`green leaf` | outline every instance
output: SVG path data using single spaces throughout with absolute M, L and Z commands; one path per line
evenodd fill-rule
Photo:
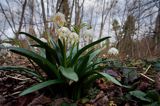
M 96 59 L 96 63 L 94 60 L 94 63 L 90 63 L 88 67 L 87 65 L 86 71 L 83 73 L 83 77 L 85 77 L 85 78 L 91 75 L 96 73 L 96 71 L 102 70 L 107 67 L 105 66 L 98 66 L 101 64 L 106 62 L 104 61 L 97 61 Z M 101 74 L 100 76 L 102 76 Z
M 79 46 L 74 43 L 70 49 L 69 47 L 69 50 L 67 52 L 67 57 L 71 60 L 73 57 L 73 55 L 74 57 L 77 52 L 78 50 L 77 46 Z
M 65 49 L 65 40 L 64 42 L 64 46 L 62 43 L 60 39 L 58 39 L 58 42 L 60 49 L 61 54 L 63 58 L 61 61 L 63 62 L 63 65 L 65 68 L 66 64 L 66 53 L 67 53 Z
M 96 50 L 92 53 L 90 54 L 89 63 L 101 52 L 101 49 L 97 49 L 99 50 Z
M 94 67 L 99 65 L 100 64 L 105 63 L 107 62 L 102 60 L 100 61 L 96 61 L 98 60 L 94 61 L 94 63 L 90 64 L 89 65 L 87 68 L 87 69 L 94 68 Z M 106 66 L 105 65 L 105 67 L 106 67 Z
M 150 98 L 154 101 L 160 101 L 160 94 L 155 90 L 149 90 L 148 92 L 147 90 L 146 97 Z
M 136 90 L 134 91 L 129 92 L 129 94 L 143 101 L 151 102 L 151 100 L 147 98 L 145 98 L 146 95 L 147 94 L 139 90 Z
M 50 78 L 55 78 L 55 74 L 56 76 L 56 77 L 60 78 L 59 72 L 56 66 L 48 61 L 48 60 L 41 56 L 33 52 L 23 48 L 12 47 L 8 48 L 13 52 L 21 55 L 31 59 L 37 64 L 38 64 L 40 68 L 44 70 L 44 71 L 48 76 Z
M 45 46 L 48 44 L 43 42 L 42 41 L 34 36 L 31 35 L 31 34 L 23 32 L 19 32 L 19 34 L 23 34 L 27 36 L 32 39 L 38 43 L 42 46 L 42 45 Z
M 98 72 L 97 73 L 99 74 L 103 76 L 103 77 L 117 85 L 122 86 L 123 86 L 120 82 L 110 75 L 106 73 Z
M 61 80 L 49 80 L 41 83 L 37 83 L 39 84 L 33 85 L 34 86 L 28 88 L 21 93 L 20 96 L 24 96 L 25 95 L 39 90 L 43 88 L 47 87 L 51 85 L 56 84 L 65 83 Z
M 101 75 L 97 74 L 95 72 L 93 73 L 92 74 L 85 77 L 83 81 L 83 84 L 86 88 L 88 86 L 97 79 L 103 77 Z
M 87 69 L 88 59 L 89 61 L 89 56 L 83 56 L 85 57 L 81 58 L 81 60 L 78 64 L 78 66 L 77 70 L 75 70 L 79 77 L 80 76 L 84 76 L 82 75 L 86 72 L 84 71 L 88 71 L 85 69 Z
M 43 80 L 43 77 L 37 73 L 33 70 L 28 68 L 15 66 L 0 66 L 0 71 L 11 71 L 24 72 L 27 74 L 31 75 L 39 79 L 39 80 Z
M 87 45 L 78 51 L 76 55 L 74 56 L 72 62 L 71 61 L 71 66 L 73 66 L 73 65 L 77 60 L 81 54 L 85 52 L 85 50 L 86 50 L 91 47 L 109 38 L 111 37 L 105 37 L 103 38 L 98 40 Z
M 62 73 L 63 76 L 69 79 L 77 82 L 78 80 L 78 76 L 76 72 L 75 73 L 73 68 L 66 68 L 62 66 L 59 67 L 61 68 L 59 68 L 61 73 Z
M 59 64 L 59 62 L 60 64 L 59 59 L 55 50 L 47 49 L 45 50 L 46 54 L 45 52 L 46 58 L 47 60 L 54 64 L 57 64 L 55 63 Z
M 40 39 L 36 38 L 36 37 L 24 32 L 20 32 L 19 34 L 24 34 L 35 41 L 39 44 L 38 46 L 45 49 L 46 51 L 46 57 L 49 61 L 54 63 L 55 65 L 55 61 L 58 63 L 60 63 L 60 58 L 57 53 L 56 50 L 55 50 L 48 45 L 48 44 L 41 41 Z M 55 42 L 54 41 L 54 43 L 55 43 Z
M 60 46 L 58 45 L 57 44 L 53 39 L 49 39 L 51 40 L 51 44 L 52 48 L 49 48 L 45 50 L 50 52 L 45 52 L 48 53 L 49 56 L 55 58 L 56 61 L 58 65 L 62 65 L 64 63 L 63 58 L 62 52 Z M 48 59 L 49 59 L 49 58 L 48 57 Z M 51 59 L 51 58 L 50 57 L 50 59 Z

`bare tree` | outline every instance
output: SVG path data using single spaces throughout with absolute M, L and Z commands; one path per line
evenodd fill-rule
M 115 1 L 113 0 L 110 5 L 109 7 L 109 3 L 105 0 L 103 0 L 102 3 L 102 12 L 101 10 L 102 14 L 101 12 L 101 18 L 100 29 L 99 38 L 101 38 L 103 33 L 104 25 L 105 27 L 107 17 L 109 14 L 110 10 L 114 7 L 117 2 L 118 1 Z
M 154 40 L 155 42 L 154 52 L 158 51 L 159 52 L 160 52 L 159 48 L 160 49 L 159 45 L 160 47 L 160 0 L 159 3 L 157 7 L 158 7 L 158 13 L 156 19 L 155 23 L 156 21 L 155 26 Z
M 83 5 L 84 7 L 84 2 L 85 0 L 82 1 L 82 3 L 80 3 L 80 0 L 75 0 L 75 25 L 79 27 L 80 27 L 81 22 L 83 17 L 83 10 L 84 12 L 83 7 L 84 9 Z
M 18 32 L 20 32 L 22 27 L 24 16 L 27 3 L 27 0 L 25 0 L 23 4 L 22 9 L 21 18 L 19 24 Z
M 34 19 L 33 21 L 34 15 L 34 10 L 35 6 L 34 8 L 35 4 L 34 6 L 35 2 L 34 0 L 28 2 L 30 11 L 31 15 L 30 13 L 29 27 L 29 33 L 33 35 L 35 35 L 34 26 L 33 28 L 34 23 Z
M 68 20 L 67 20 L 69 28 L 70 28 L 72 19 L 72 17 L 74 6 L 75 2 L 74 4 L 74 0 L 72 0 L 72 4 L 70 10 L 70 15 L 68 16 Z
M 6 20 L 7 20 L 7 22 L 10 27 L 13 33 L 14 32 L 15 34 L 15 31 L 7 15 L 1 3 L 0 4 L 1 10 L 3 14 L 4 15 Z
M 44 2 L 45 1 L 41 0 L 41 5 L 43 18 L 44 26 L 46 32 L 48 28 L 48 25 L 46 19 L 46 15 L 45 11 Z

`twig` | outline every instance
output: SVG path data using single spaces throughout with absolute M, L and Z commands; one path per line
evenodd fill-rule
M 142 73 L 145 74 L 146 74 L 151 67 L 151 65 L 149 65 L 146 70 L 146 71 Z
M 9 95 L 9 96 L 13 96 L 17 95 L 21 93 L 21 91 L 16 91 L 18 92 L 15 92 Z
M 24 81 L 31 79 L 30 78 L 26 78 L 24 79 L 16 77 L 10 76 L 11 75 L 6 75 L 7 77 L 12 78 L 17 80 Z
M 156 81 L 151 78 L 147 76 L 142 73 L 139 74 L 144 77 L 153 82 L 154 82 Z

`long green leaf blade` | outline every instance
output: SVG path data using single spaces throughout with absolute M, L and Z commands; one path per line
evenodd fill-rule
M 92 53 L 90 55 L 89 62 L 93 61 L 93 60 L 101 51 L 101 49 L 97 49 L 99 50 L 96 50 Z
M 34 70 L 28 68 L 16 66 L 0 66 L 0 71 L 11 71 L 24 72 L 37 78 L 40 80 L 43 80 L 43 77 L 35 72 Z
M 65 45 L 65 40 L 64 43 L 63 41 L 64 45 L 62 43 L 60 39 L 58 39 L 58 43 L 60 48 L 60 50 L 62 57 L 63 57 L 61 61 L 63 62 L 63 65 L 65 68 L 66 64 L 66 54 Z
M 43 45 L 47 45 L 47 43 L 42 42 L 42 41 L 34 36 L 31 35 L 31 34 L 23 32 L 19 32 L 19 34 L 23 34 L 27 36 L 35 41 L 39 44 L 45 46 Z
M 81 62 L 77 64 L 78 68 L 77 68 L 76 72 L 79 76 L 80 77 L 84 75 L 82 74 L 86 74 L 85 73 L 87 70 L 86 71 L 88 63 L 90 56 L 85 56 L 79 61 Z
M 85 78 L 84 79 L 86 80 L 83 81 L 83 85 L 87 86 L 94 82 L 95 80 L 102 77 L 102 76 L 94 72 L 90 75 L 89 75 Z
M 105 37 L 103 38 L 98 40 L 87 45 L 78 51 L 76 55 L 74 57 L 72 61 L 72 65 L 71 63 L 72 66 L 74 62 L 75 63 L 80 55 L 84 52 L 86 52 L 84 51 L 91 47 L 109 38 L 111 37 Z
M 63 81 L 61 80 L 50 80 L 40 83 L 36 84 L 38 85 L 33 85 L 32 87 L 28 88 L 21 93 L 20 96 L 23 96 L 30 93 L 34 92 L 46 87 L 50 86 L 50 85 L 63 83 Z
M 117 85 L 122 86 L 123 86 L 120 82 L 115 79 L 115 78 L 108 74 L 107 73 L 97 72 L 99 74 L 103 76 L 103 77 Z
M 46 58 L 51 62 L 55 63 L 55 59 L 59 64 L 59 58 L 55 50 L 48 45 L 48 44 L 41 41 L 40 39 L 36 38 L 36 37 L 24 32 L 19 32 L 19 34 L 24 34 L 35 41 L 39 44 L 38 46 L 45 49 L 46 51 Z M 54 56 L 55 57 L 52 56 L 53 54 Z
M 60 76 L 58 71 L 55 65 L 51 63 L 43 57 L 33 52 L 23 48 L 12 47 L 8 48 L 13 52 L 21 55 L 31 59 L 41 67 L 41 69 L 43 69 L 46 73 L 48 76 L 48 77 L 52 78 L 56 77 L 55 76 L 59 78 Z

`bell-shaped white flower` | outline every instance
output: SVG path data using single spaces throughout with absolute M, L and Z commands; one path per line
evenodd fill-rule
M 73 32 L 69 35 L 69 39 L 71 43 L 71 44 L 79 42 L 79 35 L 77 33 Z
M 47 40 L 44 38 L 40 38 L 41 41 L 47 43 Z
M 56 30 L 56 31 L 59 39 L 64 40 L 67 42 L 68 39 L 71 33 L 71 31 L 66 27 L 62 27 Z
M 109 49 L 108 52 L 109 55 L 118 55 L 119 54 L 119 50 L 117 48 L 113 47 Z
M 8 56 L 9 58 L 11 55 L 11 53 L 7 50 L 9 49 L 0 49 L 0 57 L 4 56 Z M 9 47 L 14 46 L 12 44 L 8 43 L 4 43 L 0 44 L 0 46 L 7 47 Z
M 92 29 L 88 29 L 83 33 L 83 37 L 86 42 L 88 42 L 88 41 L 93 39 L 94 34 Z
M 60 26 L 64 26 L 65 22 L 66 24 L 65 15 L 59 12 L 58 13 L 57 12 L 53 18 L 53 22 L 57 25 Z

